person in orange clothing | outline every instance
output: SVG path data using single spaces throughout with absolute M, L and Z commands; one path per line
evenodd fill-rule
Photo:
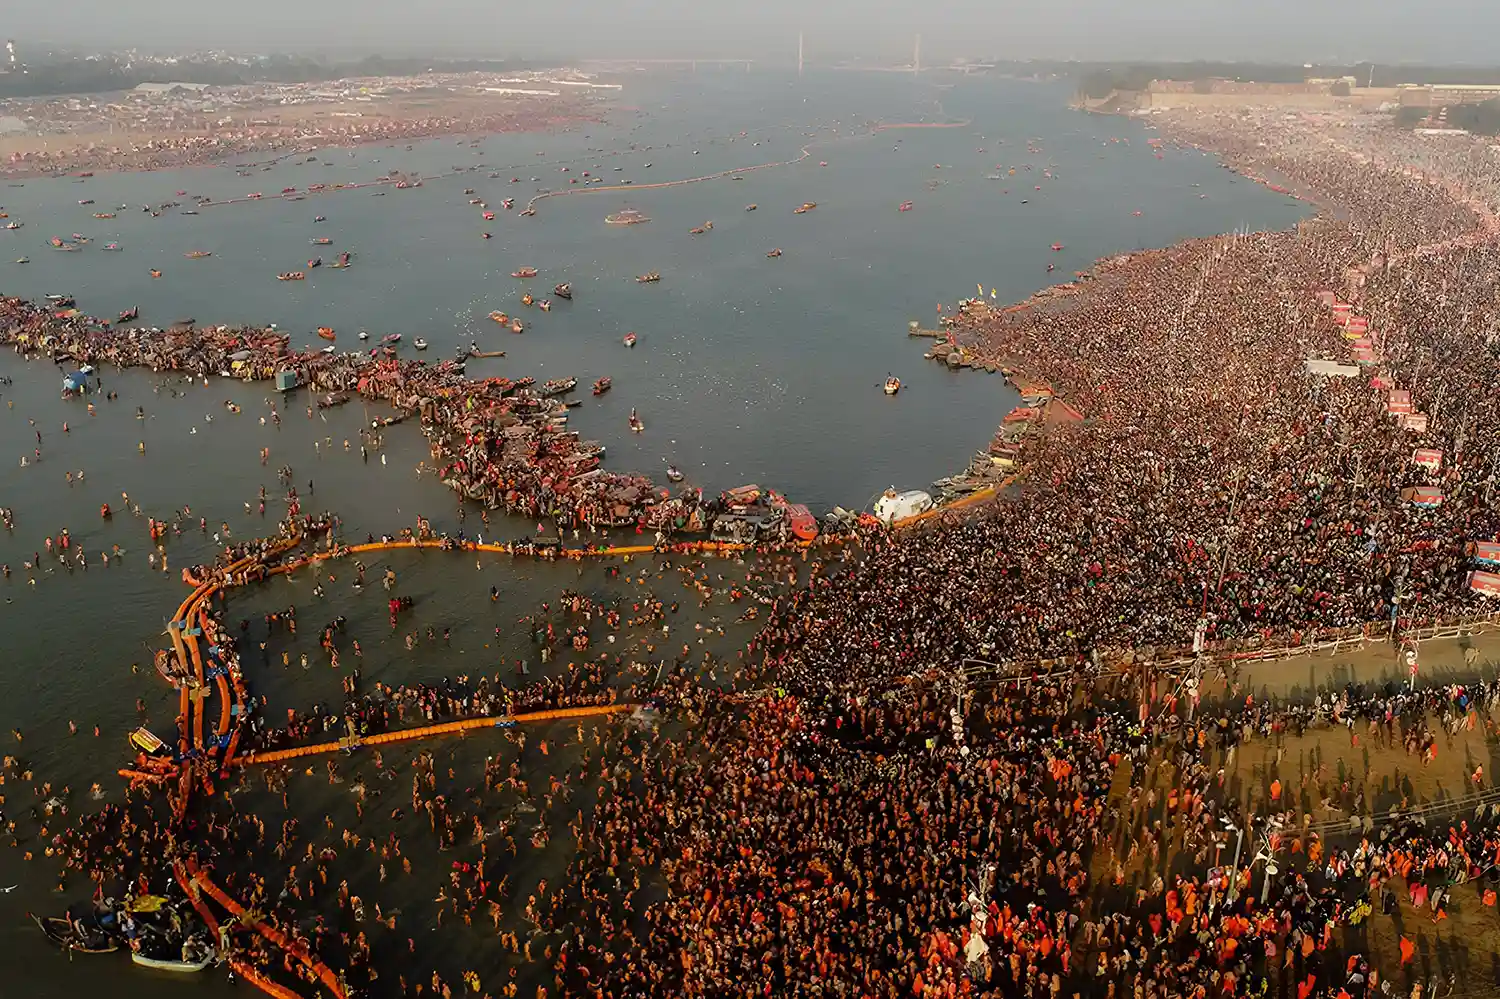
M 1404 966 L 1411 962 L 1415 954 L 1415 947 L 1411 940 L 1404 936 L 1400 938 L 1399 945 L 1401 956 L 1401 966 Z

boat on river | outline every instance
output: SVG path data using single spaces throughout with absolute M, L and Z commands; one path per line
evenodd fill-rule
M 674 483 L 681 482 L 685 478 L 684 474 L 673 465 L 668 465 L 666 472 L 666 476 L 669 481 Z
M 196 250 L 187 252 L 183 255 L 189 259 L 200 259 L 210 257 L 212 256 L 212 251 L 207 251 Z
M 112 213 L 94 213 L 93 217 L 97 219 L 113 219 L 117 217 L 116 213 L 110 212 Z
M 526 306 L 530 306 L 534 304 L 535 300 L 533 296 L 528 292 L 521 297 L 521 303 Z
M 593 385 L 592 391 L 595 396 L 601 395 L 609 390 L 612 385 L 612 381 L 610 377 L 606 376 L 598 379 Z
M 316 334 L 321 338 L 330 341 L 336 340 L 336 334 L 333 328 L 326 327 L 319 327 Z
M 62 917 L 40 917 L 28 911 L 28 916 L 50 941 L 72 953 L 95 954 L 110 953 L 119 949 L 119 941 L 96 922 L 82 919 L 76 921 Z
M 554 286 L 554 295 L 560 299 L 571 300 L 572 296 L 572 291 L 570 283 L 561 283 Z
M 384 336 L 380 342 L 388 345 L 398 343 L 402 340 L 402 334 L 398 333 L 392 333 Z
M 779 258 L 784 252 L 779 248 L 773 248 L 772 250 L 767 252 L 766 256 L 769 258 Z
M 745 211 L 749 212 L 757 210 L 758 204 L 752 203 L 745 206 Z
M 887 378 L 884 384 L 883 390 L 885 394 L 893 396 L 899 392 L 902 386 L 900 379 L 892 375 Z
M 418 337 L 413 342 L 413 346 L 416 350 L 423 351 L 428 349 L 429 343 L 423 337 Z
M 511 276 L 515 278 L 522 279 L 532 278 L 537 276 L 538 272 L 536 268 L 528 266 L 520 268 L 512 272 Z
M 618 225 L 628 225 L 645 223 L 651 221 L 650 217 L 635 209 L 625 209 L 620 212 L 607 216 L 605 220 L 607 224 Z
M 637 433 L 641 433 L 645 429 L 645 425 L 633 407 L 628 418 L 628 425 L 631 431 Z
M 191 940 L 182 946 L 180 960 L 151 957 L 138 950 L 132 950 L 132 962 L 140 966 L 162 971 L 178 973 L 194 973 L 203 971 L 216 961 L 217 955 L 212 946 L 200 940 Z
M 815 202 L 806 202 L 794 210 L 794 214 L 804 214 L 816 208 L 818 204 Z
M 15 221 L 11 221 L 6 224 L 4 228 L 8 230 L 17 230 L 23 227 L 24 223 Z
M 636 344 L 638 339 L 636 334 L 632 331 L 627 333 L 622 340 L 623 344 L 628 348 L 633 348 Z
M 573 377 L 562 378 L 549 380 L 542 385 L 541 394 L 545 396 L 558 395 L 572 391 L 577 386 L 577 379 Z
M 332 239 L 328 237 L 321 237 L 319 238 L 315 238 L 310 241 L 312 245 L 331 245 Z
M 281 273 L 277 275 L 277 280 L 282 281 L 300 281 L 305 280 L 305 272 L 294 272 Z
M 636 277 L 637 283 L 653 283 L 658 282 L 662 279 L 660 273 L 656 271 L 652 271 Z
M 804 541 L 811 541 L 816 538 L 818 531 L 818 523 L 806 506 L 802 504 L 788 504 L 786 510 L 787 526 L 794 537 Z
M 489 318 L 494 321 L 503 325 L 509 323 L 509 317 L 505 312 L 497 310 L 489 313 Z
M 117 323 L 127 323 L 132 322 L 138 318 L 139 314 L 139 307 L 135 306 L 120 312 L 117 319 Z
M 122 248 L 118 242 L 110 242 L 105 244 L 102 248 L 105 251 L 119 252 Z
M 899 206 L 898 211 L 903 212 L 911 210 L 913 206 L 913 201 L 905 201 Z

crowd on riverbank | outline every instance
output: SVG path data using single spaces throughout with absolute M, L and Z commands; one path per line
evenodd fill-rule
M 13 137 L 4 144 L 14 147 L 0 164 L 0 175 L 12 179 L 91 171 L 152 171 L 221 164 L 227 160 L 252 156 L 275 156 L 286 152 L 379 143 L 408 143 L 444 136 L 536 131 L 587 121 L 582 108 L 553 101 L 499 111 L 487 110 L 458 114 L 414 114 L 383 117 L 371 114 L 354 119 L 321 117 L 253 125 L 243 122 L 229 126 L 216 126 L 207 120 L 186 126 L 148 121 L 143 130 L 138 120 L 130 122 L 137 134 L 124 129 L 105 138 L 82 138 L 74 142 L 66 132 L 31 141 L 19 142 Z
M 1084 419 L 1024 438 L 1029 486 L 968 523 L 864 538 L 861 554 L 790 579 L 729 691 L 707 684 L 692 662 L 663 663 L 648 696 L 674 724 L 582 728 L 529 755 L 522 732 L 486 762 L 482 782 L 420 754 L 411 764 L 412 801 L 366 819 L 364 782 L 354 822 L 284 823 L 278 840 L 253 808 L 191 821 L 200 851 L 217 850 L 234 887 L 307 935 L 367 995 L 414 994 L 417 979 L 441 994 L 518 995 L 520 974 L 546 967 L 535 996 L 790 995 L 959 997 L 1372 996 L 1404 991 L 1444 970 L 1424 949 L 1459 907 L 1497 905 L 1490 874 L 1500 837 L 1490 802 L 1450 824 L 1383 817 L 1346 785 L 1319 791 L 1355 818 L 1345 833 L 1316 828 L 1277 777 L 1245 797 L 1227 779 L 1237 747 L 1297 727 L 1335 725 L 1402 747 L 1418 761 L 1460 726 L 1493 726 L 1495 684 L 1337 691 L 1310 705 L 1272 703 L 1235 688 L 1204 704 L 1084 664 L 1129 650 L 1231 639 L 1267 641 L 1396 619 L 1396 627 L 1485 609 L 1468 584 L 1471 544 L 1500 535 L 1489 497 L 1500 418 L 1500 253 L 1487 241 L 1489 192 L 1463 189 L 1464 170 L 1434 153 L 1435 182 L 1370 174 L 1370 165 L 1322 143 L 1278 143 L 1276 170 L 1343 208 L 1287 233 L 1223 237 L 1135 255 L 1055 308 L 961 315 L 954 332 L 969 348 L 1018 366 L 1081 410 Z M 415 937 L 387 911 L 364 907 L 405 858 L 393 826 L 421 814 L 447 868 L 435 901 L 443 946 L 422 948 L 423 972 L 412 972 Z M 347 713 L 292 719 L 287 741 L 354 724 L 388 724 L 396 703 L 435 718 L 499 704 L 499 686 L 461 681 L 365 695 L 348 683 Z M 112 882 L 185 848 L 162 817 L 148 837 L 116 818 L 70 861 Z M 1378 364 L 1352 380 L 1308 375 L 1307 358 L 1347 359 L 1349 347 L 1318 293 L 1333 290 L 1370 317 Z M 1008 660 L 1069 656 L 1073 671 L 1038 677 L 959 679 L 954 667 L 969 656 Z M 1393 421 L 1372 376 L 1404 386 L 1429 425 L 1417 432 Z M 446 944 L 478 933 L 501 942 L 500 959 L 467 968 Z M 555 839 L 570 848 L 561 877 L 516 863 L 527 842 L 539 858 Z M 349 370 L 327 361 L 332 382 L 381 377 L 392 396 L 413 390 L 393 369 Z M 451 383 L 420 383 L 450 405 L 408 402 L 428 423 L 453 421 Z M 579 673 L 579 696 L 601 696 L 608 678 L 594 665 Z M 527 769 L 564 746 L 568 762 L 547 776 Z M 267 771 L 271 790 L 289 810 L 289 774 Z M 1442 489 L 1441 505 L 1411 504 L 1411 486 Z M 1441 451 L 1440 472 L 1412 461 L 1415 448 Z M 330 785 L 362 761 L 328 763 Z M 569 613 L 595 611 L 574 595 Z

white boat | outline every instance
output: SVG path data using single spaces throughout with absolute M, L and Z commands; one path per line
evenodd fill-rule
M 894 376 L 889 376 L 884 384 L 883 390 L 885 394 L 893 396 L 899 392 L 902 386 L 900 379 Z
M 370 335 L 368 331 L 360 330 L 357 336 L 360 341 L 368 340 Z
M 321 353 L 326 354 L 333 354 L 337 349 L 336 345 L 330 344 L 320 350 Z
M 176 961 L 164 960 L 147 957 L 136 951 L 132 951 L 132 962 L 138 965 L 162 971 L 184 973 L 201 972 L 214 963 L 215 955 L 211 950 L 200 959 L 195 961 Z
M 674 466 L 669 465 L 666 471 L 666 476 L 670 482 L 681 482 L 684 478 L 683 473 Z
M 428 349 L 429 343 L 423 338 L 418 337 L 413 342 L 414 348 L 420 351 Z
M 886 525 L 931 510 L 934 505 L 931 495 L 923 491 L 917 490 L 897 491 L 892 487 L 884 492 L 874 505 L 873 513 L 876 518 Z

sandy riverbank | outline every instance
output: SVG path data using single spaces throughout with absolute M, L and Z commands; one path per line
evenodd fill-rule
M 9 179 L 70 173 L 161 170 L 220 163 L 228 158 L 263 153 L 280 154 L 295 150 L 415 141 L 448 135 L 477 135 L 502 132 L 542 132 L 600 119 L 601 105 L 593 98 L 570 94 L 554 98 L 489 94 L 418 94 L 371 101 L 344 101 L 236 109 L 232 121 L 200 113 L 165 120 L 125 121 L 89 120 L 64 123 L 39 122 L 36 132 L 0 137 L 0 174 Z

